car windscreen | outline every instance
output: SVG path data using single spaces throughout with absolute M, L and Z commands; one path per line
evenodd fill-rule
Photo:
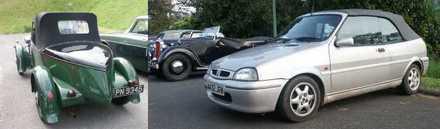
M 135 33 L 148 35 L 148 20 L 137 20 L 133 27 L 130 31 L 131 33 Z
M 181 34 L 180 32 L 164 32 L 163 35 L 162 34 L 160 38 L 163 40 L 178 40 L 180 38 Z
M 342 18 L 340 15 L 336 15 L 327 14 L 323 15 L 317 15 L 305 16 L 297 19 L 287 28 L 289 29 L 280 35 L 279 39 L 284 39 L 282 40 L 289 41 L 294 40 L 300 42 L 317 42 L 326 40 L 333 32 L 336 28 L 340 22 Z

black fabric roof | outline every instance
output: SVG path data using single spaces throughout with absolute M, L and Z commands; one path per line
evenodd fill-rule
M 412 30 L 410 26 L 405 22 L 404 18 L 400 15 L 389 12 L 378 10 L 358 9 L 340 9 L 342 10 L 337 10 L 323 11 L 326 12 L 339 12 L 344 13 L 350 16 L 369 16 L 382 17 L 387 19 L 391 21 L 397 28 L 400 32 L 404 40 L 412 40 L 420 38 L 420 36 Z
M 100 41 L 97 24 L 97 20 L 96 16 L 92 13 L 64 13 L 66 12 L 60 13 L 49 13 L 43 12 L 36 16 L 35 23 L 35 45 L 39 48 L 43 48 L 49 45 L 72 41 Z M 87 22 L 89 30 L 89 34 L 61 34 L 58 28 L 58 22 L 63 20 L 82 20 Z

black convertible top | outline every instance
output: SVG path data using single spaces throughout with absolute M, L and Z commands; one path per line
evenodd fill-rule
M 378 10 L 358 9 L 339 9 L 341 10 L 337 10 L 321 11 L 324 12 L 339 12 L 347 14 L 349 16 L 372 16 L 385 18 L 391 21 L 397 28 L 400 32 L 404 40 L 412 40 L 420 38 L 420 36 L 412 30 L 410 26 L 405 22 L 404 18 L 400 15 L 389 12 Z
M 382 17 L 387 19 L 391 21 L 397 28 L 400 32 L 404 40 L 412 40 L 420 38 L 420 36 L 412 30 L 410 26 L 405 22 L 404 18 L 400 15 L 389 12 L 378 10 L 357 9 L 342 9 L 340 10 L 334 10 L 336 11 L 345 13 L 350 16 L 371 16 Z
M 97 24 L 97 20 L 96 16 L 92 13 L 82 13 L 74 12 L 64 13 L 66 12 L 60 13 L 56 13 L 52 12 L 52 13 L 43 12 L 36 16 L 34 23 L 35 27 L 33 38 L 35 45 L 39 48 L 43 48 L 49 45 L 72 41 L 100 41 Z M 66 20 L 77 20 L 86 21 L 88 25 L 89 33 L 87 34 L 61 34 L 58 26 L 58 22 Z

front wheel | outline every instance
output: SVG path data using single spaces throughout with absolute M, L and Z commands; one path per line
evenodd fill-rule
M 280 114 L 283 117 L 287 120 L 293 122 L 300 122 L 305 120 L 313 116 L 317 112 L 320 105 L 321 99 L 320 91 L 317 82 L 312 78 L 308 76 L 298 76 L 292 80 L 287 84 L 283 90 L 279 99 L 278 104 L 277 110 Z
M 161 73 L 165 78 L 166 79 L 172 81 L 178 81 L 184 79 L 188 77 L 192 70 L 192 65 L 191 61 L 188 57 L 188 56 L 181 54 L 174 54 L 170 56 L 169 56 L 163 63 L 160 69 Z
M 421 71 L 418 65 L 414 64 L 412 64 L 408 69 L 403 79 L 402 86 L 401 84 L 401 89 L 404 94 L 411 95 L 417 93 L 418 90 L 420 86 L 421 82 Z

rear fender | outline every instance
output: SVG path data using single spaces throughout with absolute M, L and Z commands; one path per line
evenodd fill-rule
M 131 64 L 126 59 L 118 57 L 114 58 L 113 57 L 114 67 L 116 72 L 115 73 L 115 81 L 117 81 L 112 84 L 114 84 L 113 88 L 118 88 L 122 87 L 126 85 L 128 81 L 135 81 L 133 80 L 139 81 L 138 77 L 135 70 Z M 130 101 L 134 103 L 139 103 L 140 101 L 140 96 L 139 94 L 136 94 L 129 96 Z M 126 80 L 119 79 L 117 79 L 121 77 L 116 77 L 119 76 L 124 76 L 122 77 Z M 142 85 L 141 83 L 140 85 Z
M 137 74 L 135 70 L 130 62 L 123 58 L 118 57 L 114 57 L 116 58 L 113 58 L 114 66 L 115 71 L 116 71 L 122 75 L 126 80 L 126 81 L 137 80 L 138 80 Z
M 58 122 L 58 120 L 60 109 L 59 101 L 60 101 L 59 97 L 59 93 L 56 87 L 52 82 L 51 80 L 51 76 L 48 71 L 44 67 L 38 66 L 34 68 L 34 69 L 31 76 L 31 85 L 35 92 L 38 92 L 40 103 L 38 107 L 41 111 L 39 111 L 39 115 L 43 120 L 44 121 L 48 123 L 54 123 Z M 49 99 L 50 94 L 52 95 L 53 99 L 49 100 L 48 97 Z

